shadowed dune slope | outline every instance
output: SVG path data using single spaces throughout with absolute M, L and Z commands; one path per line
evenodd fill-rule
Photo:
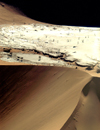
M 0 130 L 60 130 L 64 124 L 69 118 L 78 104 L 82 90 L 86 84 L 90 81 L 92 77 L 88 74 L 84 72 L 77 70 L 69 68 L 65 68 L 48 66 L 0 66 L 0 112 L 1 126 Z M 84 90 L 82 91 L 86 91 L 88 90 Z

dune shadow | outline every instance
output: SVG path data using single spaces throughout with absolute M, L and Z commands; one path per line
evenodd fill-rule
M 93 70 L 94 68 L 90 66 L 89 66 L 85 69 L 88 70 Z
M 88 83 L 86 85 L 83 89 L 82 91 L 85 97 L 86 96 L 87 96 L 91 88 L 93 88 L 96 93 L 97 96 L 100 101 L 100 86 L 99 88 L 100 84 L 100 78 L 94 77 L 93 77 L 91 81 Z
M 100 69 L 97 69 L 97 73 L 100 73 Z

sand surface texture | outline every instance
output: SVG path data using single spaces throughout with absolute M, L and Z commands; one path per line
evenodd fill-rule
M 0 130 L 100 130 L 100 87 L 100 63 L 100 29 L 98 28 L 75 27 L 69 26 L 62 26 L 43 23 L 33 20 L 27 17 L 21 12 L 12 7 L 7 5 L 3 3 L 0 3 L 0 23 L 0 65 L 7 65 L 5 66 L 0 66 Z M 14 65 L 12 66 L 6 66 L 8 65 Z
M 93 102 L 92 99 L 90 99 L 92 92 L 90 88 L 92 82 L 92 77 L 88 74 L 84 72 L 77 70 L 74 69 L 49 66 L 19 66 L 12 66 L 14 67 L 8 66 L 2 66 L 4 67 L 0 67 L 1 69 L 0 75 L 2 75 L 1 80 L 2 78 L 0 96 L 1 94 L 0 103 L 1 101 L 0 107 L 1 122 L 2 120 L 1 130 L 35 130 L 61 130 L 59 129 L 66 130 L 70 128 L 68 127 L 76 126 L 71 129 L 73 130 L 76 128 L 75 127 L 80 129 L 81 124 L 89 129 L 90 125 L 86 126 L 87 112 L 88 114 L 88 118 L 92 117 L 96 118 L 99 123 L 99 117 L 97 109 L 99 109 L 99 103 L 98 99 L 99 93 L 98 89 L 98 93 L 97 95 L 94 89 L 93 93 L 94 97 L 95 97 Z M 95 110 L 96 108 L 96 117 L 93 117 L 94 116 L 94 112 L 90 112 L 90 114 L 88 113 L 90 105 L 94 105 L 92 103 L 96 105 L 91 107 Z M 77 112 L 80 112 L 77 123 L 74 119 L 75 114 L 77 117 Z M 77 105 L 82 94 L 84 98 L 80 101 L 79 105 Z M 62 127 L 64 124 L 68 119 L 68 122 L 65 127 L 63 129 Z M 82 107 L 82 112 L 80 109 L 81 105 Z M 96 121 L 95 120 L 94 125 L 96 125 Z M 100 128 L 98 123 L 97 127 Z M 89 86 L 87 83 L 90 82 Z M 72 113 L 75 111 L 74 115 Z M 98 80 L 97 78 L 94 80 Z M 95 84 L 97 83 L 93 83 L 93 85 Z M 89 102 L 89 107 L 88 105 Z

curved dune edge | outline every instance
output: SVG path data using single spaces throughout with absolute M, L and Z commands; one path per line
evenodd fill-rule
M 100 77 L 100 74 L 97 74 L 95 69 L 90 71 L 85 70 L 84 68 L 78 67 L 79 70 L 68 68 L 53 67 L 31 66 L 24 66 L 16 67 L 18 66 L 13 67 L 9 66 L 3 67 L 1 66 L 1 73 L 2 77 L 2 82 L 0 90 L 0 97 L 1 95 L 0 102 L 1 103 L 0 110 L 1 115 L 0 122 L 1 120 L 0 130 L 23 130 L 27 129 L 42 130 L 71 130 L 77 129 L 78 130 L 100 130 L 99 120 L 100 115 L 99 111 L 100 107 L 99 102 L 100 97 L 99 96 L 99 85 L 100 87 L 99 81 L 100 79 L 92 76 L 96 76 Z M 0 7 L 0 20 L 0 24 L 21 25 L 21 24 L 42 23 L 31 19 L 25 16 L 16 10 L 11 8 L 4 4 L 4 8 L 1 4 Z M 20 63 L 13 63 L 15 62 L 9 63 L 4 61 L 0 61 L 0 65 L 24 65 L 26 64 Z M 3 86 L 7 90 L 4 92 Z M 4 82 L 6 82 L 5 87 Z M 2 96 L 2 91 L 4 93 Z M 86 72 L 79 71 L 81 70 Z M 88 74 L 84 72 L 90 73 Z M 93 107 L 96 106 L 96 108 Z
M 79 100 L 81 91 L 84 87 L 92 78 L 90 75 L 84 72 L 78 70 L 67 68 L 56 67 L 44 66 L 1 66 L 1 70 L 0 75 L 2 75 L 1 86 L 0 94 L 2 98 L 0 99 L 1 105 L 0 113 L 1 117 L 2 124 L 1 129 L 6 130 L 23 130 L 27 129 L 34 130 L 32 129 L 39 130 L 60 130 L 66 121 L 70 116 L 73 112 Z M 6 84 L 3 83 L 6 82 Z
M 100 101 L 99 103 L 100 99 L 100 87 L 99 89 L 100 83 L 100 78 L 94 77 L 84 86 L 84 87 L 82 91 L 80 99 L 78 104 L 70 117 L 66 122 L 61 129 L 62 130 L 90 130 L 88 129 L 92 130 L 96 130 L 94 129 L 99 130 L 100 128 Z
M 0 12 L 3 12 L 1 13 L 0 14 L 0 24 L 4 24 L 17 25 L 26 24 L 39 23 L 44 24 L 41 22 L 37 21 L 30 18 L 29 18 L 19 10 L 16 8 L 10 5 L 6 4 L 2 2 L 0 2 Z

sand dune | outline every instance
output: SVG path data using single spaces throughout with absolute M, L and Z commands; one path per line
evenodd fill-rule
M 8 5 L 2 2 L 0 2 L 0 12 L 3 12 L 1 13 L 0 14 L 0 24 L 8 24 L 12 25 L 15 24 L 13 25 L 18 24 L 16 25 L 25 24 L 38 23 L 42 23 L 41 22 L 31 19 L 27 17 L 26 16 L 26 15 L 21 12 L 21 11 L 14 7 L 10 5 Z
M 100 111 L 99 113 L 100 107 L 100 88 L 99 90 L 100 82 L 100 74 L 96 73 L 96 69 L 92 70 L 87 70 L 79 66 L 77 70 L 75 65 L 73 68 L 62 67 L 46 66 L 28 66 L 0 66 L 0 130 L 100 130 Z M 18 10 L 1 2 L 0 7 L 0 13 L 0 25 L 4 24 L 13 25 L 20 25 L 27 24 L 40 23 L 40 22 L 31 19 L 27 17 L 22 13 Z M 0 65 L 25 65 L 24 63 L 0 61 Z M 97 43 L 97 39 L 94 46 L 98 49 Z M 80 46 L 79 50 L 82 47 Z M 86 47 L 83 48 L 86 49 Z M 93 52 L 96 53 L 98 52 Z
M 87 83 L 84 87 L 82 91 L 80 100 L 76 108 L 71 116 L 68 120 L 64 125 L 61 130 L 70 130 L 68 129 L 72 130 L 76 129 L 77 130 L 96 130 L 94 129 L 99 130 L 100 128 L 100 101 L 99 103 L 100 99 L 100 87 L 99 89 L 100 83 L 100 78 L 93 77 L 90 82 Z
M 40 66 L 16 66 L 10 67 L 12 66 L 8 66 L 6 67 L 1 67 L 2 72 L 1 70 L 0 74 L 2 77 L 1 83 L 2 85 L 0 93 L 1 97 L 1 105 L 0 114 L 1 112 L 2 125 L 1 129 L 6 130 L 29 130 L 27 129 L 34 130 L 60 130 L 64 124 L 68 119 L 71 115 L 77 105 L 78 101 L 79 101 L 81 92 L 85 85 L 90 81 L 92 77 L 88 74 L 84 72 L 78 70 L 66 68 L 56 67 L 52 67 L 46 66 L 48 67 Z M 6 84 L 3 83 L 6 82 Z

